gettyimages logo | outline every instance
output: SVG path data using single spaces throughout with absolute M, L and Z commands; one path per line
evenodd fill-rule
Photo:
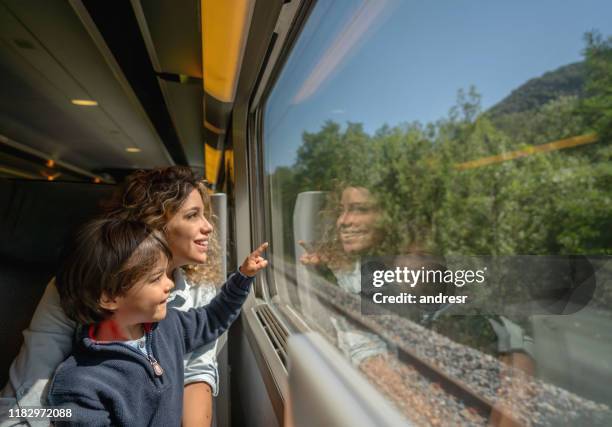
M 451 306 L 454 314 L 504 314 L 507 310 L 524 315 L 545 314 L 552 315 L 571 314 L 582 309 L 591 302 L 596 291 L 597 271 L 604 275 L 612 269 L 602 267 L 612 259 L 608 257 L 588 257 L 580 255 L 563 256 L 464 257 L 450 257 L 408 256 L 365 258 L 361 264 L 361 277 L 362 314 L 383 314 L 387 311 L 409 316 L 415 311 L 437 311 Z
M 484 283 L 487 266 L 480 270 L 459 270 L 455 271 L 438 269 L 431 269 L 424 267 L 415 270 L 405 266 L 403 267 L 396 266 L 395 269 L 376 269 L 372 271 L 372 286 L 376 287 L 380 287 L 386 284 L 405 284 L 413 288 L 418 284 L 443 283 L 461 287 L 466 284 L 477 283 Z

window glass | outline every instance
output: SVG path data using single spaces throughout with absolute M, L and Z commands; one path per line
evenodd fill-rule
M 505 418 L 529 425 L 589 424 L 604 425 L 612 423 L 612 259 L 612 23 L 612 3 L 606 0 L 493 2 L 482 0 L 447 2 L 416 2 L 389 0 L 338 1 L 318 0 L 264 106 L 263 138 L 271 230 L 271 268 L 280 296 L 279 304 L 291 305 L 312 328 L 322 333 L 415 424 L 504 424 Z

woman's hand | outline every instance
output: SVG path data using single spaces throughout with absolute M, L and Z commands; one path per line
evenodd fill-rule
M 262 257 L 263 252 L 268 248 L 268 242 L 265 242 L 248 256 L 240 267 L 239 270 L 241 273 L 247 276 L 255 276 L 256 273 L 264 268 L 268 265 L 268 261 Z

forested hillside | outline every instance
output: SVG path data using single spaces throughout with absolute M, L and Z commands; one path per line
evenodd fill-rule
M 382 253 L 401 253 L 416 242 L 435 253 L 508 255 L 521 254 L 612 254 L 612 90 L 612 38 L 605 39 L 597 34 L 587 34 L 583 61 L 565 66 L 527 82 L 486 113 L 481 110 L 477 88 L 459 92 L 457 102 L 445 117 L 433 123 L 414 122 L 382 127 L 370 136 L 359 123 L 341 124 L 328 120 L 317 133 L 305 132 L 293 167 L 277 169 L 271 178 L 278 190 L 274 197 L 284 208 L 286 235 L 291 236 L 292 214 L 296 196 L 300 191 L 329 190 L 333 195 L 348 185 L 369 188 L 384 215 L 381 227 L 388 234 L 378 250 Z
M 533 78 L 514 90 L 505 98 L 487 111 L 492 118 L 508 114 L 524 112 L 536 109 L 553 100 L 563 97 L 574 97 L 581 98 L 584 94 L 584 87 L 586 75 L 586 66 L 584 62 L 579 62 L 563 66 L 553 71 L 548 72 L 540 77 Z

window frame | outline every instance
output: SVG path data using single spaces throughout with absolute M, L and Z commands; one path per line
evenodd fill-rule
M 267 53 L 266 62 L 260 74 L 259 80 L 250 103 L 247 122 L 248 130 L 247 138 L 250 156 L 249 161 L 250 179 L 257 184 L 249 190 L 252 202 L 251 221 L 256 227 L 251 231 L 254 242 L 263 242 L 266 236 L 272 236 L 271 199 L 269 188 L 269 180 L 265 178 L 264 165 L 265 144 L 263 137 L 265 114 L 265 107 L 271 93 L 312 11 L 316 5 L 317 0 L 294 0 L 285 4 L 277 22 L 273 39 Z M 262 279 L 256 291 L 256 295 L 268 302 L 276 302 L 282 297 L 289 299 L 288 291 L 276 283 L 272 269 L 268 269 Z M 290 310 L 284 310 L 287 316 L 286 320 L 293 319 L 292 323 L 299 329 L 304 329 L 304 320 L 296 321 L 296 314 Z M 262 194 L 255 194 L 256 187 L 262 189 Z M 284 275 L 285 280 L 289 279 Z

